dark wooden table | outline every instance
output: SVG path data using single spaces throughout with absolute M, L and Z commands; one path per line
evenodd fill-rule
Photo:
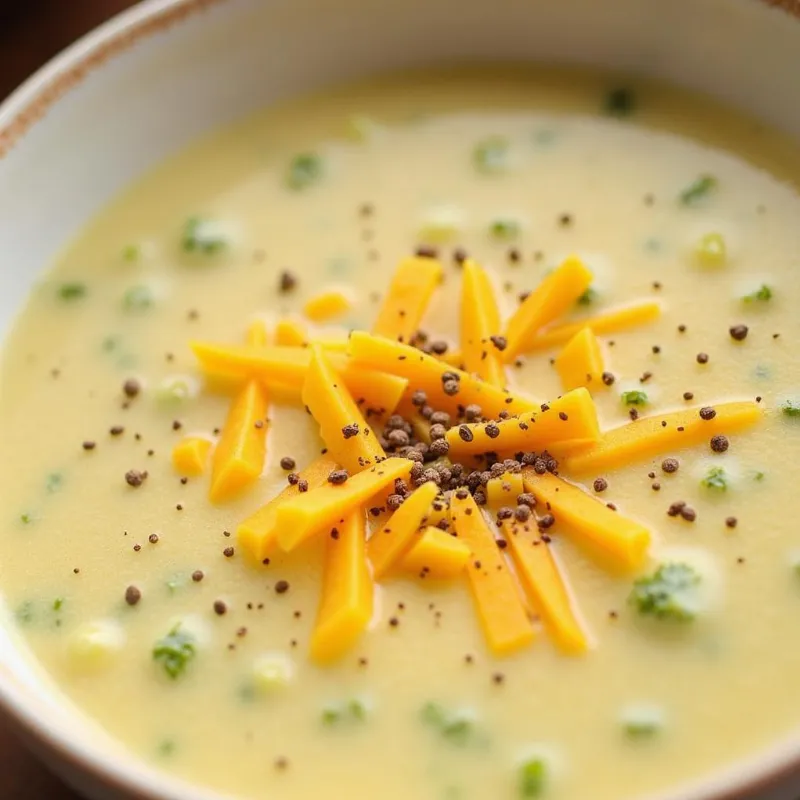
M 119 11 L 133 4 L 132 0 L 0 0 L 0 100 L 6 96 L 27 77 L 46 61 L 84 33 Z M 4 800 L 81 800 L 78 796 L 50 774 L 19 744 L 11 733 L 6 722 L 0 716 L 0 797 Z

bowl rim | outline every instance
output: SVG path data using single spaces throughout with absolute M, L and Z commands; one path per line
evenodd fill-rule
M 224 4 L 228 0 L 142 0 L 88 32 L 48 61 L 0 102 L 0 162 L 59 101 L 94 72 L 141 41 L 166 30 L 211 7 Z M 27 743 L 33 742 L 57 755 L 58 760 L 103 782 L 104 786 L 149 800 L 224 800 L 224 795 L 203 788 L 150 766 L 134 754 L 129 760 L 107 751 L 101 743 L 72 737 L 63 725 L 55 723 L 22 693 L 12 675 L 0 663 L 0 709 L 13 723 L 15 731 L 22 734 Z M 793 774 L 800 776 L 800 738 L 777 742 L 755 753 L 738 765 L 730 764 L 702 777 L 645 800 L 735 800 L 774 788 Z M 800 20 L 800 0 L 746 0 L 768 6 Z

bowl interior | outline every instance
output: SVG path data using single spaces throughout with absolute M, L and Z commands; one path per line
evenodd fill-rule
M 800 105 L 796 103 L 795 77 L 800 56 L 800 19 L 759 0 L 550 0 L 495 0 L 491 3 L 466 3 L 461 0 L 407 0 L 403 3 L 352 0 L 148 0 L 82 40 L 33 77 L 0 108 L 0 247 L 6 267 L 0 271 L 0 331 L 7 331 L 28 292 L 60 247 L 109 199 L 143 171 L 201 134 L 278 99 L 372 73 L 456 62 L 539 61 L 578 63 L 649 75 L 710 94 L 800 137 Z M 0 632 L 0 697 L 47 753 L 77 781 L 82 764 L 115 777 L 101 789 L 93 779 L 83 787 L 101 797 L 112 797 L 113 786 L 137 787 L 142 796 L 197 798 L 202 795 L 139 765 L 99 729 L 66 704 L 39 668 L 29 658 L 5 615 Z M 724 797 L 723 789 L 785 762 L 793 748 L 789 744 L 716 781 L 680 793 L 680 799 Z M 757 792 L 765 800 L 791 797 L 784 787 Z

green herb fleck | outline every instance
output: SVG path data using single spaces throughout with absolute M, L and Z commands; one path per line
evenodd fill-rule
M 704 199 L 716 189 L 718 185 L 717 179 L 713 176 L 708 174 L 700 175 L 700 176 L 683 190 L 681 192 L 678 197 L 679 203 L 686 206 L 692 206 Z
M 321 719 L 324 725 L 329 726 L 336 725 L 343 722 L 363 722 L 367 719 L 368 713 L 367 705 L 359 699 L 354 698 L 343 704 L 326 706 L 323 710 L 321 715 Z
M 319 155 L 310 152 L 300 154 L 294 157 L 290 163 L 287 173 L 286 178 L 287 185 L 292 189 L 297 190 L 303 190 L 316 183 L 322 178 L 323 172 L 323 164 Z
M 773 291 L 768 285 L 762 284 L 759 289 L 749 294 L 742 297 L 742 301 L 747 304 L 770 301 L 773 297 Z
M 174 740 L 170 739 L 164 739 L 158 744 L 157 751 L 158 757 L 167 758 L 173 755 L 177 746 Z
M 164 637 L 156 642 L 152 652 L 153 659 L 161 665 L 168 676 L 172 679 L 177 679 L 183 672 L 196 655 L 196 642 L 194 637 L 188 632 L 181 629 L 179 623 Z
M 33 621 L 35 614 L 34 606 L 32 601 L 25 601 L 19 605 L 15 611 L 15 618 L 18 623 L 22 625 L 28 625 Z
M 491 222 L 489 229 L 491 236 L 501 241 L 509 241 L 517 238 L 521 232 L 521 226 L 519 222 L 510 218 L 497 218 Z
M 55 493 L 63 486 L 63 476 L 60 472 L 49 473 L 46 479 L 46 489 L 48 493 Z
M 621 722 L 623 731 L 628 738 L 638 740 L 648 739 L 660 732 L 663 726 L 663 715 L 659 709 L 648 706 L 634 706 L 623 711 Z
M 153 306 L 155 302 L 155 297 L 153 291 L 148 287 L 144 285 L 139 285 L 128 288 L 123 296 L 122 304 L 126 311 L 140 311 L 145 310 Z
M 696 615 L 696 595 L 697 587 L 701 582 L 701 577 L 692 567 L 684 563 L 667 563 L 660 565 L 653 575 L 640 578 L 634 584 L 628 601 L 643 615 L 649 615 L 658 619 L 684 622 L 693 620 Z
M 593 287 L 589 286 L 578 298 L 576 301 L 578 305 L 587 306 L 591 305 L 598 299 L 598 293 Z
M 182 238 L 182 244 L 183 250 L 189 253 L 201 253 L 207 255 L 213 255 L 225 249 L 229 243 L 227 238 L 223 233 L 218 222 L 198 217 L 192 217 L 185 222 Z
M 800 400 L 786 400 L 781 406 L 781 410 L 784 416 L 792 418 L 800 417 Z
M 67 282 L 60 285 L 58 289 L 58 297 L 63 300 L 68 301 L 72 301 L 84 298 L 87 295 L 88 291 L 86 284 L 78 282 Z
M 764 480 L 765 476 L 765 472 L 758 470 L 753 473 L 753 480 L 760 482 Z
M 485 174 L 496 174 L 507 170 L 509 166 L 510 145 L 507 139 L 497 136 L 492 136 L 478 143 L 475 147 L 473 153 L 473 162 L 478 170 Z
M 648 397 L 645 391 L 639 390 L 632 390 L 628 391 L 622 392 L 621 397 L 623 404 L 628 405 L 646 405 L 648 402 Z
M 637 103 L 637 99 L 633 91 L 628 88 L 620 87 L 609 91 L 604 100 L 604 109 L 607 114 L 617 117 L 626 117 L 631 115 L 636 109 Z
M 20 522 L 24 525 L 28 525 L 33 522 L 33 518 L 31 514 L 27 512 L 25 512 L 20 515 Z
M 58 612 L 62 609 L 64 602 L 64 598 L 58 597 L 54 599 L 52 607 L 54 611 Z
M 729 484 L 728 477 L 723 467 L 711 467 L 700 483 L 705 487 L 717 491 L 727 491 Z
M 442 737 L 453 744 L 462 747 L 468 744 L 473 738 L 475 731 L 475 724 L 473 719 L 460 712 L 449 713 L 436 703 L 428 703 L 422 708 L 421 717 L 425 723 L 438 730 Z
M 716 267 L 725 265 L 727 261 L 727 248 L 725 240 L 721 234 L 712 232 L 703 235 L 699 240 L 695 246 L 695 257 L 701 265 L 709 267 Z
M 132 243 L 124 246 L 121 252 L 121 256 L 123 261 L 131 263 L 139 260 L 142 254 L 142 249 L 140 245 Z
M 520 766 L 518 779 L 519 795 L 522 798 L 536 798 L 540 796 L 545 789 L 547 777 L 547 770 L 545 762 L 540 758 L 531 758 L 525 762 Z
M 120 338 L 117 336 L 109 335 L 104 338 L 101 344 L 103 351 L 108 352 L 114 352 L 119 346 L 120 342 Z

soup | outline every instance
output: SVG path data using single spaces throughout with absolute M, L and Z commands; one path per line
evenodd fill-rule
M 0 580 L 9 612 L 33 655 L 72 702 L 144 759 L 228 796 L 293 800 L 328 795 L 362 798 L 636 798 L 705 776 L 789 737 L 799 721 L 787 694 L 800 666 L 800 562 L 791 467 L 800 457 L 800 378 L 795 357 L 800 156 L 794 143 L 703 98 L 645 83 L 576 72 L 483 69 L 397 77 L 337 90 L 265 112 L 198 143 L 146 176 L 93 220 L 35 289 L 5 348 L 1 427 L 5 535 L 0 543 Z

